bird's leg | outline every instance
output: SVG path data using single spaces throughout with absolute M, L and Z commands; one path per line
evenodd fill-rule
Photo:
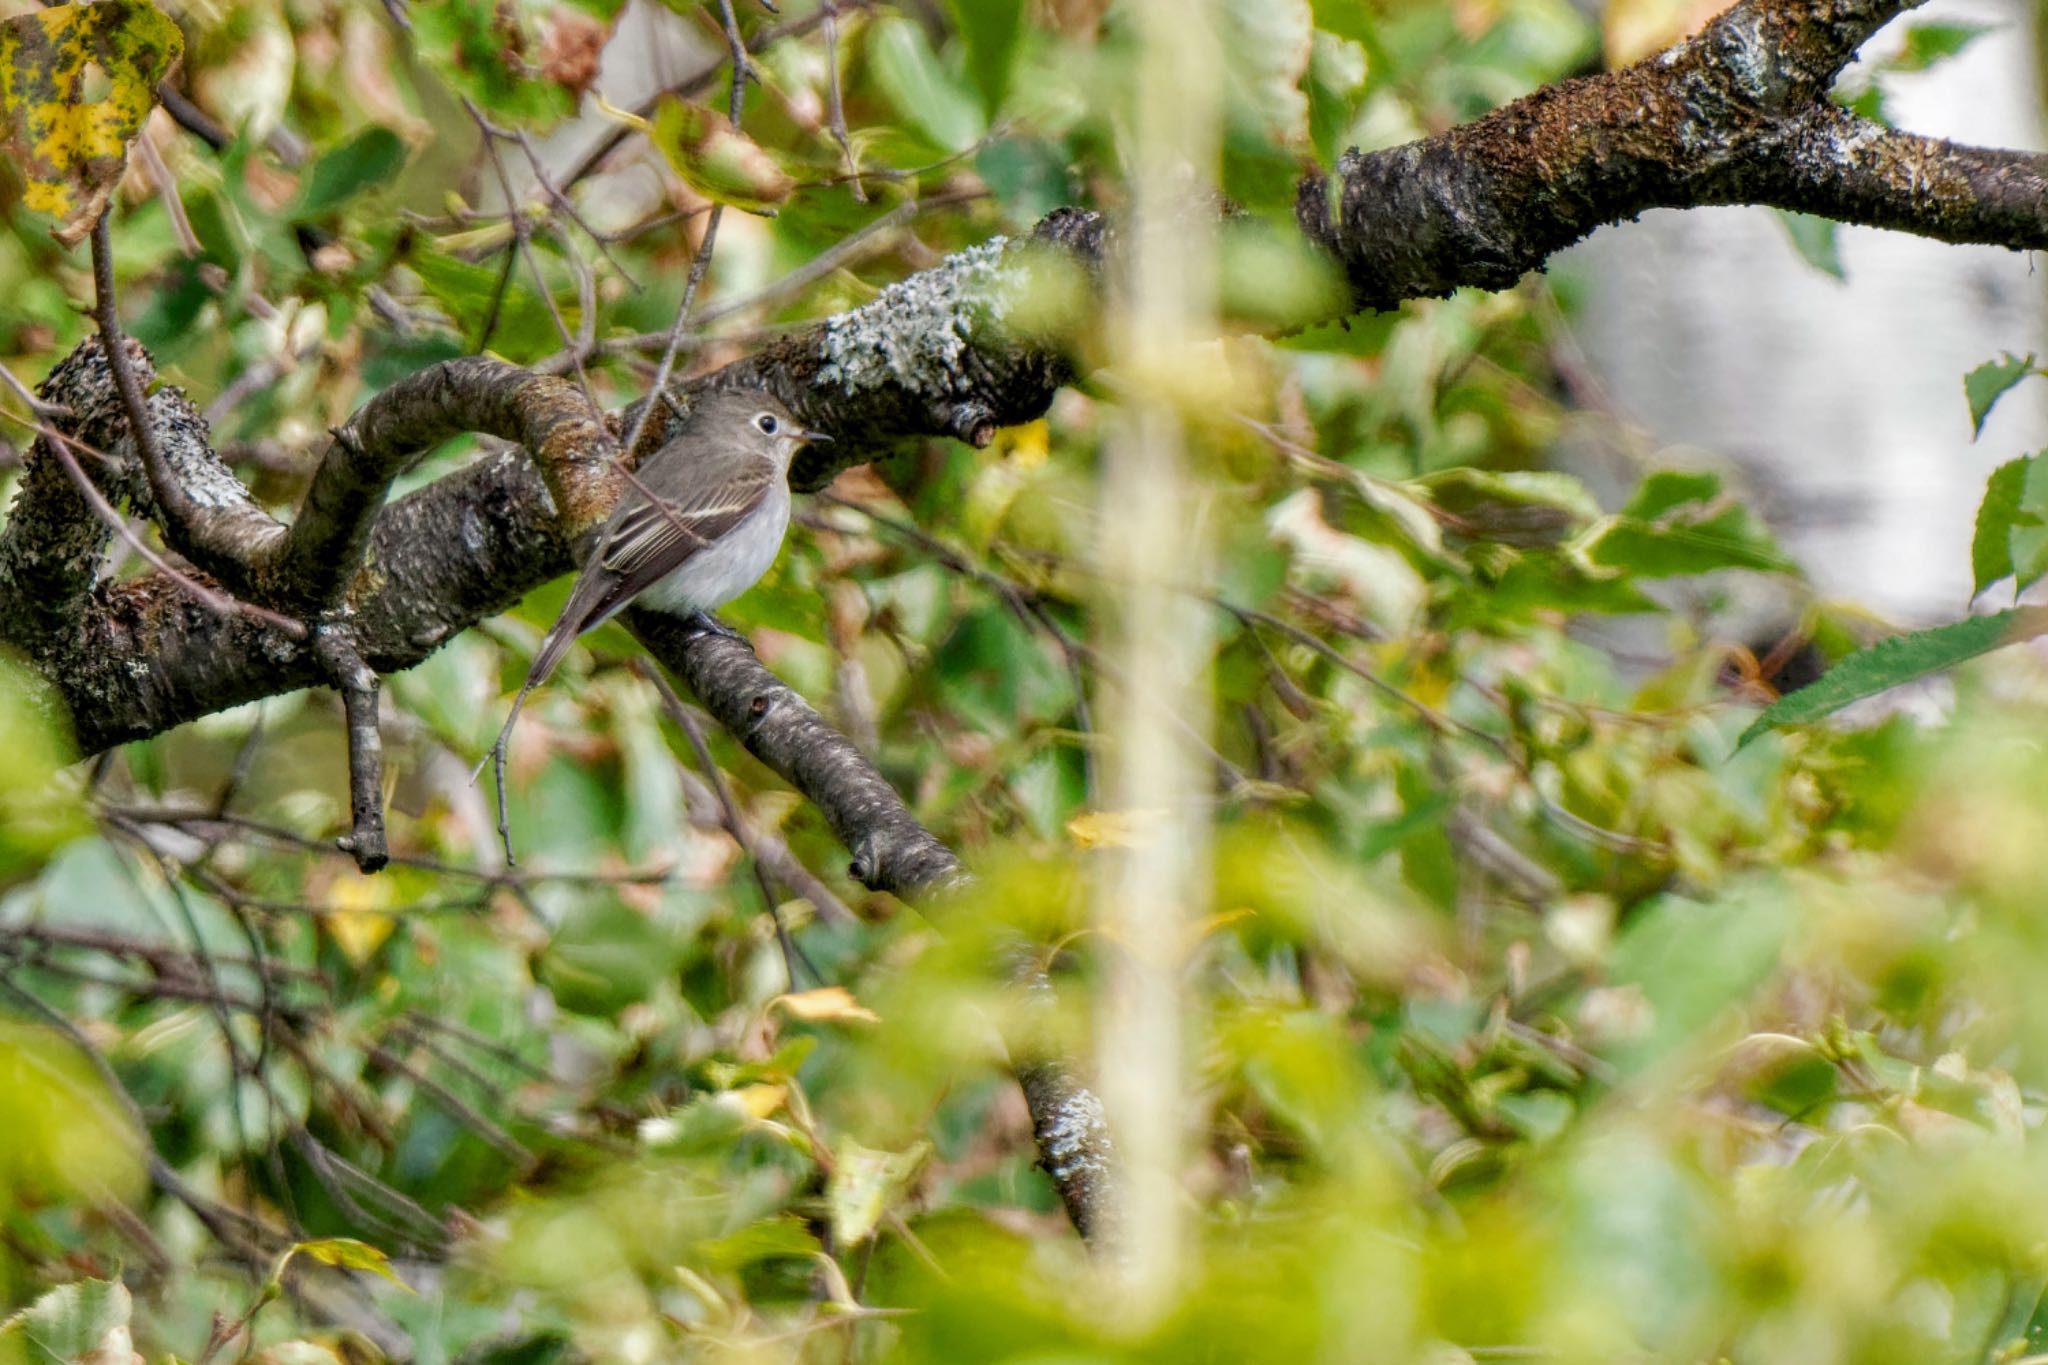
M 708 635 L 721 636 L 735 640 L 751 649 L 751 642 L 743 635 L 724 623 L 714 613 L 699 610 L 687 619 L 685 628 L 691 636 Z

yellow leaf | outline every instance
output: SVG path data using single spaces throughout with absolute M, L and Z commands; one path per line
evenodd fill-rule
M 808 991 L 788 994 L 776 998 L 773 1003 L 779 1005 L 795 1018 L 813 1022 L 841 1021 L 878 1022 L 878 1015 L 859 1004 L 850 991 L 840 986 L 828 986 Z
M 1137 847 L 1149 842 L 1163 822 L 1163 811 L 1086 811 L 1072 818 L 1065 827 L 1077 845 L 1083 849 Z
M 359 967 L 365 964 L 395 929 L 395 918 L 380 911 L 390 900 L 391 883 L 388 878 L 369 877 L 343 872 L 337 878 L 329 897 L 329 912 L 320 916 L 320 922 L 352 964 Z
M 759 1083 L 743 1087 L 733 1093 L 750 1117 L 759 1120 L 766 1120 L 782 1105 L 787 1096 L 787 1086 Z
M 284 1270 L 293 1256 L 304 1255 L 320 1263 L 338 1268 L 367 1271 L 376 1274 L 401 1287 L 409 1289 L 391 1268 L 386 1254 L 377 1248 L 355 1239 L 338 1237 L 303 1241 L 295 1244 L 283 1254 L 272 1277 L 273 1282 L 280 1281 Z
M 769 217 L 792 192 L 795 184 L 770 155 L 714 110 L 670 96 L 660 102 L 654 123 L 654 140 L 679 176 L 695 190 L 718 202 Z
M 1020 468 L 1028 470 L 1035 469 L 1045 464 L 1049 456 L 1049 424 L 1043 419 L 1005 430 L 998 437 L 999 446 L 1011 461 Z
M 51 235 L 70 247 L 92 230 L 125 168 L 127 144 L 137 134 L 154 105 L 156 85 L 182 53 L 182 37 L 176 25 L 147 0 L 100 0 L 96 3 L 60 5 L 0 22 L 0 110 L 6 114 L 8 146 L 20 162 L 27 184 L 23 200 L 28 207 L 60 218 Z M 84 93 L 89 64 L 103 73 L 111 85 L 104 99 L 86 103 Z

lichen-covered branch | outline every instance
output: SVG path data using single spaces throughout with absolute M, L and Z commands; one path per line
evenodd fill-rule
M 39 438 L 25 461 L 16 495 L 0 535 L 0 616 L 4 635 L 27 654 L 38 655 L 74 628 L 85 608 L 113 533 L 72 479 L 48 438 Z M 48 416 L 87 446 L 106 450 L 126 428 L 99 341 L 92 337 L 53 368 L 38 390 L 41 401 L 63 411 Z M 85 472 L 113 503 L 130 494 L 126 468 L 94 461 Z

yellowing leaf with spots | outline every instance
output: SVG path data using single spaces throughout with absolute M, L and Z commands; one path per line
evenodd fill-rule
M 61 5 L 0 22 L 0 108 L 6 115 L 8 144 L 26 176 L 25 205 L 60 219 L 52 234 L 60 243 L 71 247 L 91 230 L 124 171 L 127 146 L 153 108 L 155 87 L 182 53 L 182 36 L 174 23 L 146 0 L 100 0 L 96 3 Z M 102 99 L 85 100 L 89 69 L 102 72 L 110 86 Z

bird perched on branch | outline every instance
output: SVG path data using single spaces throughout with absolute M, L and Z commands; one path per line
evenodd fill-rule
M 632 603 L 684 617 L 702 616 L 707 629 L 724 629 L 705 614 L 741 595 L 764 575 L 778 555 L 792 511 L 787 471 L 798 447 L 831 437 L 805 428 L 772 396 L 759 392 L 727 392 L 698 396 L 675 435 L 639 465 L 613 514 L 598 533 L 567 603 L 543 642 L 487 761 L 501 754 L 526 697 L 547 679 L 575 639 Z

